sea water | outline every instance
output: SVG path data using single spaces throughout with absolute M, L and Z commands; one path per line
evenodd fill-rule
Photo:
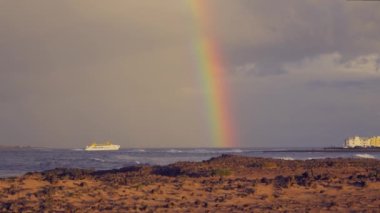
M 371 153 L 355 152 L 298 152 L 291 149 L 280 149 L 258 148 L 185 148 L 140 149 L 123 149 L 116 151 L 104 151 L 90 152 L 79 149 L 56 149 L 34 148 L 24 149 L 0 150 L 0 177 L 5 177 L 21 175 L 27 172 L 38 171 L 42 171 L 57 168 L 78 168 L 98 170 L 116 169 L 128 166 L 145 164 L 150 165 L 165 165 L 180 161 L 190 161 L 197 162 L 205 160 L 225 154 L 272 158 L 288 160 L 301 160 L 331 158 L 371 158 L 380 159 L 380 152 Z

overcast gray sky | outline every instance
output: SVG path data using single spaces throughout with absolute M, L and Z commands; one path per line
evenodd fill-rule
M 54 1 L 46 0 L 26 1 L 0 0 L 0 145 L 24 145 L 58 147 L 82 147 L 94 140 L 100 141 L 110 139 L 123 147 L 179 147 L 212 146 L 207 120 L 203 89 L 199 81 L 199 73 L 194 56 L 193 47 L 196 38 L 194 18 L 188 2 L 178 0 L 152 1 L 137 0 L 103 1 Z M 227 81 L 230 89 L 232 114 L 235 121 L 240 146 L 318 146 L 341 145 L 346 137 L 354 135 L 380 135 L 380 2 L 333 0 L 283 0 L 279 1 L 257 0 L 209 0 L 210 30 L 218 41 L 227 71 Z

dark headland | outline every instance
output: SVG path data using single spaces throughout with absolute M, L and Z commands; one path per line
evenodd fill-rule
M 43 172 L 28 173 L 20 177 L 0 179 L 0 212 L 97 212 L 101 211 L 110 212 L 258 212 L 358 212 L 366 211 L 373 212 L 380 210 L 380 161 L 372 159 L 325 159 L 301 161 L 297 160 L 292 161 L 227 155 L 223 155 L 203 162 L 180 162 L 165 166 L 136 166 L 123 168 L 118 170 L 98 171 L 75 169 L 56 169 Z

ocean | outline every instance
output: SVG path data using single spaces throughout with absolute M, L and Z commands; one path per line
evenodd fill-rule
M 180 161 L 191 161 L 196 162 L 205 160 L 225 154 L 273 158 L 289 160 L 301 160 L 331 158 L 371 158 L 380 159 L 380 152 L 338 152 L 331 151 L 327 152 L 319 151 L 304 151 L 300 152 L 293 149 L 254 148 L 177 148 L 143 149 L 123 149 L 116 151 L 110 151 L 88 152 L 81 149 L 59 149 L 37 148 L 29 148 L 25 149 L 18 149 L 0 150 L 0 177 L 6 177 L 22 175 L 27 172 L 38 171 L 42 171 L 57 168 L 78 168 L 99 170 L 116 169 L 127 166 L 144 164 L 155 165 L 165 165 Z

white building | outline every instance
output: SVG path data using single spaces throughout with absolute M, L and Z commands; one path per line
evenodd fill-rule
M 355 137 L 351 137 L 347 139 L 346 138 L 345 144 L 345 148 L 363 147 L 369 147 L 374 146 L 371 143 L 371 138 L 364 138 L 357 136 L 353 136 Z

